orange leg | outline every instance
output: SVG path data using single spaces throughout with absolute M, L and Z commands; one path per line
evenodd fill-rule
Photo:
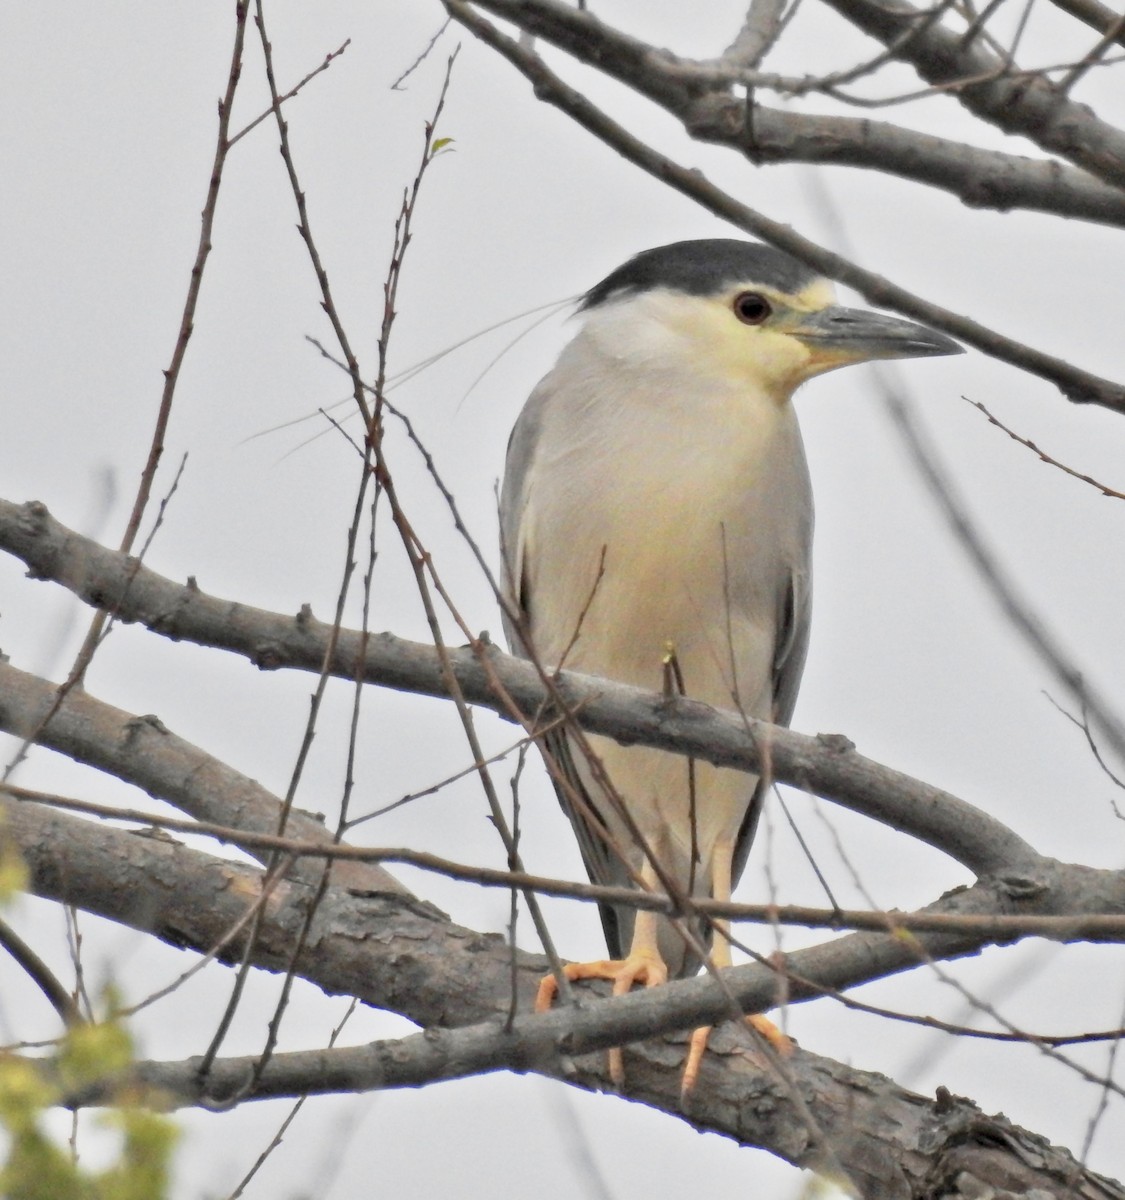
M 712 1026 L 705 1026 L 693 1030 L 681 1082 L 681 1096 L 687 1098 L 694 1089 Z M 712 860 L 713 895 L 715 899 L 725 903 L 731 899 L 731 872 L 732 846 L 720 842 L 716 847 Z M 755 1014 L 745 1017 L 747 1024 L 766 1040 L 778 1053 L 787 1054 L 792 1053 L 792 1043 L 773 1022 L 761 1015 Z M 722 969 L 732 965 L 731 950 L 728 936 L 729 922 L 716 919 L 711 961 L 716 968 Z
M 665 983 L 668 978 L 668 969 L 658 950 L 656 913 L 639 911 L 636 917 L 633 936 L 628 956 L 622 960 L 605 960 L 567 964 L 562 968 L 566 978 L 572 982 L 584 979 L 604 979 L 611 982 L 613 996 L 625 995 L 636 984 L 652 987 Z M 557 994 L 558 984 L 554 974 L 541 979 L 535 1002 L 535 1011 L 542 1012 L 550 1008 Z M 624 1079 L 623 1058 L 620 1046 L 608 1050 L 608 1064 L 610 1076 L 615 1086 L 621 1087 Z M 641 876 L 649 883 L 645 870 Z
M 657 940 L 657 915 L 651 912 L 639 911 L 636 918 L 633 937 L 628 956 L 619 960 L 604 960 L 566 964 L 562 971 L 570 982 L 588 979 L 603 979 L 612 982 L 612 995 L 617 996 L 629 992 L 634 985 L 657 986 L 668 981 L 668 969 L 659 952 Z M 695 1086 L 712 1026 L 705 1026 L 693 1030 L 682 1077 L 681 1094 L 686 1098 Z M 730 875 L 731 851 L 730 845 L 718 845 L 713 858 L 714 895 L 716 899 L 729 902 L 731 887 Z M 770 1021 L 759 1014 L 746 1017 L 746 1022 L 782 1054 L 791 1052 L 791 1041 Z M 726 922 L 716 921 L 711 961 L 719 969 L 731 966 L 731 953 Z M 557 994 L 558 984 L 554 974 L 541 979 L 535 1002 L 535 1011 L 542 1012 L 550 1008 Z M 614 1084 L 620 1088 L 624 1078 L 622 1050 L 615 1046 L 608 1051 L 609 1073 Z M 655 882 L 655 873 L 646 869 L 642 873 L 643 880 L 650 885 Z

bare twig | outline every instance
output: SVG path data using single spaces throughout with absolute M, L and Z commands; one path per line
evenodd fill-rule
M 447 17 L 417 57 L 390 85 L 390 90 L 403 90 L 402 86 L 405 82 L 422 64 L 428 57 L 448 27 L 451 19 Z
M 549 878 L 517 869 L 502 870 L 461 863 L 409 847 L 357 847 L 344 844 L 314 842 L 264 833 L 254 834 L 222 824 L 163 816 L 4 785 L 0 792 L 17 800 L 157 829 L 207 837 L 243 848 L 281 852 L 295 860 L 302 857 L 346 862 L 402 864 L 487 888 L 528 889 L 540 894 L 592 903 L 610 903 L 667 914 L 677 911 L 677 898 L 654 891 Z M 867 909 L 823 908 L 799 905 L 724 903 L 700 897 L 694 901 L 699 913 L 715 919 L 816 929 L 964 933 L 1003 939 L 1021 936 L 1035 936 L 1063 942 L 1125 942 L 1125 916 L 1094 912 L 1067 916 L 959 915 Z
M 336 331 L 342 351 L 347 359 L 355 393 L 363 398 L 356 361 L 343 334 L 343 326 L 334 304 L 326 272 L 320 262 L 308 219 L 305 196 L 299 184 L 288 136 L 288 125 L 281 113 L 283 99 L 278 89 L 261 0 L 256 0 L 255 22 L 261 43 L 264 67 L 279 138 L 279 145 L 299 214 L 299 228 L 321 286 L 323 306 Z M 354 568 L 354 555 L 368 481 L 367 470 L 362 471 L 353 517 L 348 533 L 343 576 L 338 592 L 330 645 L 312 697 L 302 740 L 277 819 L 277 834 L 284 833 L 311 748 L 329 677 L 326 665 L 339 630 Z M 313 901 L 294 943 L 293 955 L 268 1027 L 265 1044 L 248 1087 L 261 1074 L 273 1052 L 295 976 L 294 965 L 301 955 L 317 904 Z M 199 1068 L 205 1075 L 221 1045 L 238 1004 L 261 921 L 260 911 L 255 917 L 237 979 L 225 1011 Z M 290 857 L 275 853 L 267 863 L 267 878 L 288 869 Z M 318 899 L 327 885 L 329 863 L 324 864 L 317 893 Z
M 1004 432 L 1013 440 L 1035 453 L 1041 461 L 1057 468 L 1070 476 L 1090 485 L 1107 497 L 1125 500 L 1125 494 L 1102 483 L 1089 476 L 1070 467 L 1043 451 L 1037 444 L 1016 432 L 1001 421 L 981 402 L 961 397 L 984 414 L 990 423 Z
M 1125 33 L 1125 13 L 1117 17 L 1083 59 L 1070 70 L 1056 84 L 1063 93 L 1069 91 L 1090 69 L 1104 61 L 1104 56 L 1112 45 L 1120 43 Z
M 993 548 L 988 543 L 906 399 L 907 391 L 892 363 L 875 363 L 871 369 L 884 408 L 931 497 L 964 553 L 1005 615 L 1052 674 L 1094 719 L 1105 737 L 1118 753 L 1125 758 L 1125 723 L 1105 695 L 1088 682 L 1041 617 L 1006 572 Z M 838 244 L 847 246 L 849 238 L 830 195 L 815 176 L 817 202 Z
M 286 1133 L 303 1107 L 308 1097 L 307 1093 L 299 1096 L 276 1130 L 268 1145 L 264 1148 L 236 1186 L 228 1195 L 228 1200 L 236 1200 L 244 1194 L 246 1188 L 270 1156 L 281 1144 Z M 356 1008 L 356 1003 L 353 999 L 344 1016 L 333 1029 L 328 1040 L 327 1047 L 330 1051 L 336 1044 L 343 1030 Z M 254 1079 L 261 1077 L 259 1071 Z
M 1119 19 L 1119 14 L 1112 9 L 1096 0 L 1051 0 L 1054 5 L 1088 26 L 1104 34 L 1114 27 Z M 1117 43 L 1125 47 L 1125 30 L 1119 29 L 1116 36 Z
M 320 64 L 306 75 L 286 93 L 277 97 L 275 103 L 279 106 L 296 96 L 311 80 L 328 69 L 335 60 L 344 54 L 352 42 L 349 37 L 335 50 L 328 53 Z M 229 139 L 228 148 L 235 144 L 268 118 L 275 111 L 273 103 L 265 110 Z
M 230 147 L 229 130 L 234 100 L 241 73 L 248 0 L 237 0 L 235 7 L 235 31 L 226 91 L 219 103 L 219 117 L 216 147 L 201 222 L 200 234 L 176 342 L 169 367 L 164 371 L 165 379 L 147 459 L 142 471 L 137 493 L 120 547 L 123 554 L 131 551 L 142 522 L 162 456 L 176 388 L 194 326 L 204 271 L 212 246 L 212 234 L 223 172 Z M 108 614 L 103 610 L 96 614 L 65 686 L 81 683 L 99 640 Z
M 463 0 L 447 0 L 446 6 L 455 18 L 506 58 L 529 79 L 541 99 L 561 109 L 600 140 L 668 186 L 690 198 L 712 213 L 784 250 L 863 294 L 872 303 L 889 307 L 945 331 L 993 356 L 1052 382 L 1074 402 L 1098 404 L 1125 414 L 1125 387 L 1097 377 L 1056 358 L 1012 340 L 950 310 L 931 303 L 821 247 L 796 233 L 789 225 L 771 219 L 735 199 L 705 178 L 699 171 L 688 169 L 648 146 L 591 103 L 585 95 L 566 84 L 537 56 L 479 17 Z
M 971 517 L 965 503 L 901 395 L 901 388 L 891 385 L 886 365 L 874 371 L 885 407 L 914 464 L 965 553 L 1005 615 L 1058 682 L 1090 714 L 1106 741 L 1125 759 L 1125 725 L 1106 695 L 1086 679 L 1026 596 L 1022 595 Z
M 1048 702 L 1069 721 L 1081 729 L 1090 750 L 1098 766 L 1117 788 L 1125 791 L 1125 781 L 1114 772 L 1106 762 L 1092 733 L 1086 714 L 1083 712 L 1081 719 L 1073 715 L 1055 701 L 1050 695 L 1045 693 Z M 1114 804 L 1114 812 L 1118 811 Z
M 946 793 L 865 759 L 843 738 L 812 738 L 758 721 L 750 724 L 756 736 L 748 736 L 744 719 L 687 699 L 670 703 L 639 688 L 564 672 L 549 684 L 536 664 L 504 655 L 480 643 L 439 656 L 433 647 L 382 634 L 370 640 L 363 669 L 365 681 L 406 690 L 445 696 L 450 672 L 465 699 L 531 726 L 546 703 L 559 704 L 581 728 L 758 773 L 763 769 L 758 734 L 769 741 L 773 777 L 863 812 L 943 849 L 979 875 L 1013 866 L 1035 852 L 1001 823 Z M 331 627 L 304 613 L 295 618 L 237 606 L 164 579 L 145 567 L 131 577 L 128 560 L 58 525 L 41 505 L 16 506 L 0 499 L 0 546 L 17 554 L 42 577 L 59 580 L 84 599 L 120 603 L 122 614 L 172 636 L 234 651 L 261 666 L 321 672 Z M 21 730 L 43 701 L 37 681 L 8 664 L 0 663 L 0 682 L 6 690 L 7 707 L 0 707 L 0 720 L 9 731 Z M 90 733 L 86 723 L 54 721 L 40 739 L 73 755 Z M 333 675 L 353 680 L 361 641 L 356 633 L 342 629 L 331 664 Z M 71 696 L 59 716 L 100 708 L 89 696 Z M 175 793 L 174 803 L 198 803 L 207 797 Z M 29 692 L 29 713 L 18 711 L 21 688 Z M 129 714 L 118 713 L 114 719 L 129 727 Z M 161 749 L 174 739 L 148 739 Z M 127 759 L 117 769 L 134 769 Z M 139 733 L 147 727 L 132 718 Z M 162 779 L 149 786 L 168 787 Z
M 1120 1035 L 1113 1039 L 1108 1051 L 1104 1082 L 1100 1090 L 1098 1100 L 1084 1136 L 1080 1157 L 1084 1163 L 1087 1159 L 1099 1126 L 1108 1107 L 1111 1093 L 1116 1092 L 1120 1096 L 1120 1089 L 1111 1085 L 1125 1030 L 1122 1030 Z M 1125 1009 L 1122 1009 L 1122 1022 L 1125 1023 Z
M 16 963 L 35 984 L 47 999 L 66 1026 L 71 1027 L 84 1023 L 84 1018 L 76 1002 L 35 951 L 4 921 L 0 919 L 0 948 L 6 951 Z

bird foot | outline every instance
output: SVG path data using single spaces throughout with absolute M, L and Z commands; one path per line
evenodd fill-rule
M 636 983 L 652 988 L 668 981 L 668 968 L 658 954 L 639 951 L 622 960 L 604 960 L 565 964 L 561 970 L 569 982 L 590 979 L 603 979 L 612 983 L 612 994 L 616 996 L 627 994 Z M 558 981 L 552 973 L 541 980 L 535 1002 L 535 1012 L 543 1012 L 549 1010 L 558 993 Z M 611 1047 L 607 1053 L 609 1074 L 615 1086 L 620 1087 L 624 1080 L 623 1057 L 621 1047 Z
M 704 1053 L 713 1027 L 708 1025 L 694 1030 L 689 1041 L 689 1048 L 681 1079 L 681 1099 L 685 1101 L 689 1098 L 696 1084 Z M 744 1017 L 745 1023 L 779 1055 L 786 1058 L 793 1053 L 793 1042 L 769 1019 L 759 1014 L 754 1014 Z

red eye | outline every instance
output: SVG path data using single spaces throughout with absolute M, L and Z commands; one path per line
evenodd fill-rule
M 772 307 L 768 299 L 759 293 L 753 292 L 746 292 L 738 294 L 733 303 L 733 310 L 738 319 L 748 325 L 759 325 L 765 322 L 772 313 Z

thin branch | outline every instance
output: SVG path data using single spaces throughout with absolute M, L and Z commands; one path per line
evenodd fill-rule
M 1112 9 L 1096 0 L 1051 0 L 1054 5 L 1098 32 L 1105 34 L 1119 21 L 1119 14 Z M 1125 47 L 1125 31 L 1119 30 L 1117 34 L 1117 43 Z
M 888 414 L 921 477 L 960 545 L 1003 613 L 1058 682 L 1094 720 L 1101 733 L 1118 755 L 1125 759 L 1125 724 L 1103 691 L 1090 684 L 1026 596 L 1022 595 L 971 517 L 965 503 L 912 412 L 889 381 L 890 373 L 885 365 L 873 372 Z
M 300 972 L 323 989 L 350 993 L 427 1025 L 474 1025 L 465 1042 L 432 1031 L 410 1043 L 424 1059 L 360 1049 L 361 1058 L 381 1072 L 360 1086 L 388 1086 L 387 1070 L 420 1080 L 445 1077 L 502 1066 L 560 1075 L 583 1087 L 604 1088 L 607 1082 L 602 1054 L 574 1057 L 670 1029 L 692 1027 L 724 1015 L 729 1001 L 721 988 L 705 977 L 516 1021 L 512 1033 L 503 1034 L 500 1022 L 510 995 L 511 952 L 504 939 L 475 936 L 397 897 L 360 895 L 331 887 L 317 913 L 316 928 Z M 32 890 L 189 947 L 207 947 L 232 926 L 260 892 L 261 873 L 160 839 L 142 838 L 35 806 L 3 804 L 5 825 L 29 864 Z M 908 1096 L 888 1081 L 797 1050 L 787 1066 L 813 1101 L 834 1149 L 864 1178 L 876 1146 L 918 1133 L 916 1122 L 931 1111 L 915 1098 L 900 1111 L 896 1097 Z M 793 1159 L 793 1146 L 772 1114 L 790 1109 L 787 1091 L 763 1073 L 756 1056 L 721 1052 L 725 1038 L 715 1034 L 690 1119 Z M 1125 911 L 1116 874 L 1042 861 L 1033 879 L 964 889 L 935 902 L 931 911 L 950 913 L 1057 912 L 1060 906 Z M 915 938 L 863 932 L 791 954 L 786 962 L 794 1003 L 918 965 Z M 628 1091 L 667 1113 L 680 1113 L 678 1055 L 669 1056 L 667 1045 L 645 1043 L 629 1046 Z M 254 952 L 256 963 L 268 969 L 284 968 L 311 892 L 308 885 L 279 882 Z M 746 1011 L 759 1011 L 775 1001 L 775 972 L 765 966 L 733 967 L 725 976 Z M 318 1070 L 301 1076 L 301 1092 L 352 1086 L 331 1057 L 318 1050 L 302 1061 Z M 970 935 L 921 935 L 926 955 L 946 958 L 979 951 L 983 941 Z M 539 956 L 518 955 L 522 1002 L 528 1006 L 544 964 Z M 208 1083 L 207 1102 L 221 1104 L 246 1082 L 243 1067 Z M 262 1078 L 259 1094 L 290 1094 L 278 1086 L 277 1057 Z M 749 1092 L 774 1098 L 764 1121 L 762 1104 L 739 1103 Z M 796 1161 L 814 1166 L 820 1150 L 806 1141 Z M 882 1197 L 909 1195 L 886 1187 L 866 1193 Z M 192 1095 L 202 1100 L 198 1075 L 193 1071 Z M 886 1117 L 914 1113 L 904 1126 Z
M 1115 1091 L 1119 1093 L 1119 1089 L 1109 1086 L 1114 1074 L 1123 1036 L 1125 1038 L 1125 1029 L 1120 1036 L 1115 1038 L 1108 1050 L 1104 1084 L 1101 1088 L 1097 1104 L 1089 1122 L 1083 1141 L 1081 1160 L 1085 1162 L 1091 1148 L 1099 1126 L 1109 1104 L 1111 1093 Z M 1122 1009 L 1122 1020 L 1125 1021 L 1125 1009 Z
M 1057 81 L 1057 87 L 1064 92 L 1071 90 L 1078 81 L 1092 68 L 1103 63 L 1105 55 L 1112 45 L 1120 42 L 1125 34 L 1125 13 L 1117 18 L 1080 62 L 1067 72 L 1065 76 Z
M 255 24 L 258 30 L 265 74 L 271 98 L 271 109 L 278 127 L 279 147 L 293 191 L 301 221 L 302 235 L 321 283 L 326 310 L 332 301 L 327 276 L 319 265 L 317 251 L 307 219 L 304 195 L 301 191 L 288 137 L 288 128 L 281 111 L 283 99 L 278 90 L 270 40 L 267 34 L 262 1 L 255 0 Z M 283 801 L 278 810 L 277 833 L 283 835 L 302 778 L 329 680 L 327 665 L 320 671 L 310 703 L 304 732 Z M 347 539 L 342 579 L 338 589 L 332 634 L 325 660 L 327 664 L 341 625 L 355 563 L 355 555 L 368 481 L 366 451 L 364 465 Z M 264 1069 L 274 1049 L 294 979 L 294 964 L 302 952 L 317 902 L 314 898 L 293 948 L 293 956 L 267 1029 L 266 1040 L 253 1078 Z M 200 1068 L 205 1074 L 216 1055 L 239 1001 L 242 983 L 250 961 L 250 950 L 260 925 L 260 916 L 256 916 L 238 981 Z M 267 877 L 287 870 L 292 860 L 281 853 L 270 856 L 267 865 Z M 317 900 L 322 895 L 329 879 L 330 863 L 325 861 L 318 883 Z M 338 328 L 341 324 L 333 306 L 329 314 Z M 345 356 L 349 353 L 347 341 L 341 337 L 340 343 Z M 352 371 L 354 385 L 358 380 Z
M 994 549 L 989 546 L 975 519 L 906 399 L 906 389 L 893 363 L 876 363 L 871 370 L 882 404 L 913 464 L 960 547 L 1003 612 L 1043 664 L 1097 722 L 1108 742 L 1125 759 L 1125 724 L 1106 695 L 1088 683 L 1040 615 L 1035 610 L 1004 569 Z M 819 179 L 815 177 L 818 204 L 838 243 L 847 247 L 848 237 L 836 205 Z
M 328 69 L 335 60 L 344 54 L 351 44 L 351 38 L 347 38 L 337 49 L 328 53 L 320 64 L 306 75 L 286 93 L 277 97 L 275 103 L 280 105 L 295 97 L 311 80 Z M 275 110 L 273 103 L 271 107 L 266 109 L 229 139 L 228 148 L 235 144 L 268 118 Z
M 1093 478 L 1070 467 L 1043 451 L 1036 443 L 1017 433 L 1001 421 L 981 402 L 961 397 L 984 414 L 990 423 L 1001 430 L 1013 440 L 1035 453 L 1040 460 L 1093 487 L 1105 496 L 1125 500 L 1125 494 L 1102 483 Z
M 1084 712 L 1081 718 L 1076 717 L 1056 702 L 1049 694 L 1045 694 L 1048 702 L 1069 721 L 1081 730 L 1088 746 L 1097 764 L 1103 773 L 1118 789 L 1125 790 L 1125 779 L 1120 778 L 1107 764 L 1090 729 L 1088 720 Z M 1115 812 L 1120 817 L 1115 804 L 1111 801 Z
M 11 786 L 0 786 L 0 792 L 15 800 L 142 826 L 137 832 L 155 829 L 213 838 L 221 843 L 280 852 L 295 859 L 305 857 L 335 861 L 406 865 L 484 887 L 530 889 L 539 894 L 592 903 L 608 903 L 672 915 L 678 909 L 678 899 L 656 892 L 546 877 L 514 869 L 503 870 L 462 863 L 408 847 L 357 847 L 341 843 L 327 844 L 268 834 L 252 834 L 230 826 L 157 815 Z M 842 931 L 851 930 L 968 933 L 1004 939 L 1023 935 L 1043 937 L 1062 942 L 1125 940 L 1125 917 L 1096 913 L 1069 916 L 968 916 L 870 909 L 822 908 L 800 905 L 724 903 L 699 897 L 694 903 L 699 912 L 715 919 Z
M 229 1195 L 227 1200 L 236 1200 L 244 1194 L 246 1188 L 270 1156 L 281 1144 L 287 1131 L 297 1117 L 308 1098 L 308 1093 L 302 1093 L 282 1120 L 267 1146 L 259 1154 L 252 1165 Z M 342 1019 L 331 1032 L 327 1045 L 328 1051 L 334 1047 L 356 1007 L 356 1003 L 353 999 Z M 252 1077 L 255 1081 L 260 1078 L 263 1064 L 260 1058 Z
M 136 497 L 120 546 L 123 554 L 131 551 L 143 520 L 162 455 L 177 384 L 194 326 L 204 271 L 212 246 L 212 237 L 220 186 L 230 145 L 229 130 L 235 95 L 241 75 L 248 0 L 237 0 L 235 8 L 235 31 L 226 91 L 219 103 L 219 117 L 215 152 L 201 219 L 200 235 L 171 361 L 164 373 L 165 379 L 147 459 L 143 467 Z M 70 686 L 81 682 L 100 638 L 107 613 L 96 614 L 67 681 Z
M 450 671 L 466 700 L 512 720 L 511 705 L 530 723 L 555 694 L 586 730 L 757 773 L 763 769 L 761 743 L 768 743 L 772 776 L 873 817 L 941 849 L 981 875 L 1037 858 L 1030 846 L 1000 822 L 945 792 L 862 757 L 844 737 L 808 736 L 713 709 L 695 700 L 667 698 L 625 685 L 562 671 L 549 690 L 535 664 L 479 646 L 448 650 L 440 657 L 433 647 L 381 633 L 366 643 L 355 631 L 341 630 L 330 667 L 334 676 L 353 679 L 361 661 L 364 680 L 401 690 L 444 696 Z M 121 596 L 130 561 L 59 525 L 39 503 L 17 506 L 0 499 L 0 546 L 21 557 L 38 577 L 54 578 L 90 603 L 120 602 L 122 617 L 143 622 L 158 633 L 243 654 L 259 667 L 321 671 L 331 629 L 304 609 L 296 619 L 209 597 L 194 587 L 181 587 L 144 567 L 131 578 L 127 593 Z M 91 754 L 101 760 L 112 740 L 93 741 L 79 715 L 99 707 L 89 696 L 70 696 L 60 715 L 74 713 L 74 721 L 53 721 L 41 740 L 70 754 Z M 8 664 L 0 663 L 0 678 L 10 697 L 0 708 L 0 725 L 21 730 L 42 701 L 42 684 Z M 129 778 L 137 769 L 126 757 L 110 755 L 110 769 Z M 142 733 L 149 727 L 107 706 L 124 728 Z M 153 734 L 142 743 L 149 756 L 167 740 Z M 158 767 L 159 755 L 141 760 L 146 771 Z
M 529 79 L 540 99 L 560 109 L 612 149 L 676 191 L 692 199 L 717 216 L 765 240 L 863 294 L 871 303 L 888 307 L 947 332 L 986 353 L 1054 383 L 1072 402 L 1097 404 L 1125 414 L 1125 388 L 995 332 L 974 321 L 932 303 L 834 254 L 796 233 L 789 225 L 768 218 L 715 186 L 698 171 L 684 167 L 644 143 L 597 108 L 582 93 L 566 84 L 537 56 L 480 18 L 463 0 L 445 0 L 448 11 L 478 37 L 496 49 Z M 509 0 L 488 0 L 489 8 L 507 8 Z
M 403 90 L 402 86 L 405 82 L 422 64 L 428 57 L 448 27 L 451 19 L 447 17 L 417 57 L 390 85 L 390 90 Z
M 941 20 L 954 5 L 957 0 L 941 0 L 927 10 L 918 10 L 918 20 L 905 24 L 897 36 L 887 43 L 883 50 L 869 59 L 853 66 L 821 77 L 817 82 L 817 89 L 835 98 L 848 99 L 839 89 L 841 84 L 854 82 L 859 79 L 875 73 L 882 67 L 903 57 L 905 49 L 912 41 Z
M 73 1027 L 84 1023 L 84 1018 L 76 1002 L 35 951 L 4 921 L 0 919 L 0 949 L 5 950 L 16 963 L 41 991 L 66 1026 Z

